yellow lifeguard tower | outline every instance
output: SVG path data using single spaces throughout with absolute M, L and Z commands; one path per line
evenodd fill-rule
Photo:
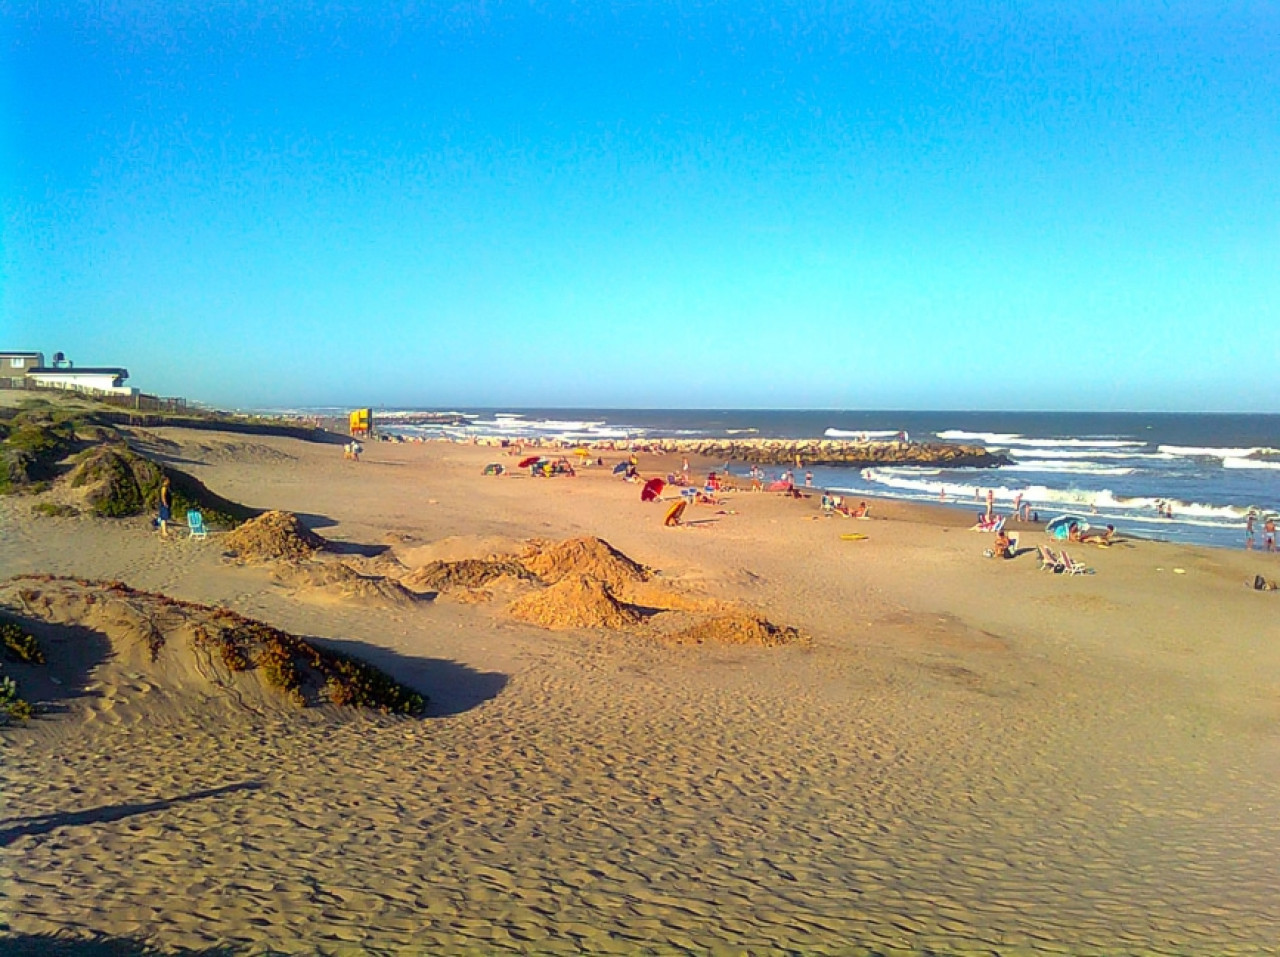
M 353 410 L 349 415 L 349 432 L 352 437 L 360 437 L 369 438 L 373 433 L 373 413 L 371 408 Z

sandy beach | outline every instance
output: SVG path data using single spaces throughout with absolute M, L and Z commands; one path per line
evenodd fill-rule
M 649 594 L 751 611 L 802 636 L 779 646 L 671 642 L 663 611 L 629 627 L 548 629 L 513 617 L 507 607 L 531 586 L 508 582 L 399 602 L 327 588 L 224 557 L 226 536 L 159 538 L 148 518 L 40 517 L 24 495 L 0 497 L 0 577 L 30 574 L 121 581 L 133 588 L 232 610 L 374 663 L 431 700 L 421 718 L 242 700 L 165 677 L 87 633 L 65 647 L 32 721 L 3 728 L 2 947 L 39 949 L 43 935 L 146 939 L 159 948 L 230 948 L 232 953 L 1269 954 L 1280 932 L 1280 594 L 1244 587 L 1257 574 L 1280 579 L 1280 556 L 1134 541 L 1072 549 L 1096 574 L 1067 576 L 1040 570 L 1033 549 L 1044 535 L 1024 526 L 1016 560 L 984 559 L 991 540 L 954 511 L 873 500 L 870 521 L 823 516 L 818 499 L 739 491 L 687 510 L 683 527 L 663 528 L 664 507 L 610 473 L 621 452 L 573 477 L 481 476 L 487 462 L 515 463 L 498 450 L 453 443 L 368 444 L 361 462 L 344 460 L 341 445 L 161 427 L 133 435 L 134 445 L 237 503 L 295 513 L 351 567 L 400 578 L 433 562 L 520 554 L 530 541 L 598 537 L 652 572 Z M 679 462 L 641 455 L 640 473 L 666 475 Z

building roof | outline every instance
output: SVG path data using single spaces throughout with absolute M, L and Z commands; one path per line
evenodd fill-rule
M 42 353 L 30 351 L 18 351 L 4 350 L 0 352 L 0 357 L 7 357 L 42 358 Z
M 27 375 L 44 374 L 54 374 L 66 376 L 87 375 L 93 375 L 97 376 L 106 375 L 118 376 L 127 378 L 129 374 L 126 368 L 114 367 L 83 367 L 67 368 L 45 367 L 34 367 L 27 370 Z

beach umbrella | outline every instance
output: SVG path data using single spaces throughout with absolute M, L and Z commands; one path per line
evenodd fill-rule
M 655 477 L 645 482 L 641 492 L 641 502 L 655 501 L 662 493 L 666 483 L 663 479 Z
M 622 474 L 627 470 L 628 466 L 628 462 L 622 462 L 615 466 L 613 470 L 613 474 Z
M 686 508 L 688 503 L 686 499 L 682 498 L 672 505 L 667 511 L 664 517 L 664 526 L 675 526 L 680 524 L 681 517 Z
M 530 467 L 539 461 L 541 457 L 539 456 L 533 456 L 522 459 L 517 466 L 519 468 L 525 468 Z
M 1063 515 L 1053 518 L 1046 526 L 1046 533 L 1057 539 L 1068 539 L 1070 531 L 1070 526 L 1075 523 L 1081 532 L 1089 529 L 1089 523 L 1082 517 L 1070 515 Z

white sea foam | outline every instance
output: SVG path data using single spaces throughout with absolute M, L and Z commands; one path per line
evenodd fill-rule
M 1222 459 L 1241 458 L 1272 451 L 1261 447 L 1241 448 L 1188 447 L 1159 445 L 1159 451 L 1181 457 L 1222 458 Z
M 1021 439 L 1021 435 L 1013 433 L 973 432 L 962 430 L 946 430 L 934 434 L 940 439 L 962 441 L 979 441 L 989 444 L 995 444 L 1006 445 Z
M 1134 460 L 1140 459 L 1170 461 L 1179 457 L 1169 453 L 1158 452 L 1153 453 L 1134 451 L 1108 451 L 1095 449 L 1087 450 L 1026 448 L 1009 448 L 1009 453 L 1018 459 L 1031 458 Z
M 1136 469 L 1132 467 L 1098 465 L 1088 462 L 1054 460 L 1047 459 L 1018 463 L 1000 467 L 1000 473 L 1013 472 L 1062 473 L 1118 476 L 1132 474 Z
M 939 439 L 952 440 L 980 441 L 990 446 L 1007 447 L 1016 452 L 1018 446 L 1042 448 L 1114 448 L 1139 447 L 1147 445 L 1145 441 L 1105 438 L 1029 438 L 1016 433 L 971 432 L 960 430 L 948 430 L 935 433 Z
M 1280 461 L 1268 461 L 1249 458 L 1229 457 L 1224 459 L 1222 463 L 1223 467 L 1231 469 L 1247 469 L 1280 470 Z
M 824 436 L 830 438 L 851 438 L 858 439 L 864 437 L 868 439 L 895 437 L 903 433 L 902 430 L 845 430 L 829 428 L 824 431 Z
M 1242 525 L 1249 508 L 1234 506 L 1221 506 L 1152 497 L 1118 497 L 1110 490 L 1055 489 L 1041 484 L 1015 488 L 942 481 L 922 477 L 914 470 L 902 468 L 868 468 L 860 471 L 864 481 L 937 499 L 943 492 L 950 504 L 963 505 L 971 502 L 977 507 L 983 503 L 989 489 L 997 502 L 1010 502 L 1020 495 L 1023 502 L 1033 506 L 1063 506 L 1097 511 L 1100 515 L 1119 513 L 1127 520 L 1222 526 Z M 1154 514 L 1161 503 L 1173 509 L 1175 519 L 1160 518 Z

